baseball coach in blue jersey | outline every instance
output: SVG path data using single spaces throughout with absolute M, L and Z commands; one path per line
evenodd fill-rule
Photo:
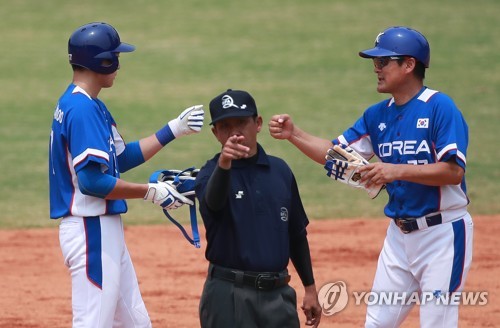
M 362 183 L 367 189 L 376 185 L 385 185 L 389 197 L 384 213 L 390 220 L 383 248 L 380 254 L 372 292 L 396 292 L 402 295 L 432 295 L 420 304 L 420 327 L 458 327 L 458 305 L 446 301 L 450 296 L 457 297 L 463 288 L 472 258 L 473 224 L 467 208 L 469 202 L 466 192 L 465 172 L 468 141 L 468 127 L 462 114 L 453 101 L 448 95 L 424 86 L 425 73 L 430 63 L 430 49 L 428 41 L 420 32 L 408 27 L 396 26 L 386 29 L 377 35 L 374 47 L 358 53 L 361 57 L 373 60 L 378 92 L 392 94 L 390 98 L 369 107 L 357 121 L 337 138 L 330 140 L 314 136 L 300 129 L 287 114 L 274 115 L 269 122 L 269 131 L 274 138 L 288 140 L 306 155 L 320 164 L 325 164 L 325 153 L 335 145 L 349 146 L 367 160 L 374 157 L 378 160 L 358 168 Z M 368 306 L 365 327 L 397 327 L 404 321 L 415 302 L 398 304 L 376 304 Z
M 288 285 L 290 278 L 286 267 L 291 259 L 306 289 L 302 308 L 306 316 L 306 324 L 317 327 L 320 321 L 321 311 L 317 298 L 306 230 L 308 220 L 302 204 L 295 178 L 291 170 L 283 160 L 267 154 L 256 140 L 262 126 L 262 117 L 258 114 L 254 99 L 248 92 L 239 90 L 227 90 L 210 101 L 212 131 L 222 146 L 221 152 L 217 154 L 202 167 L 196 178 L 196 194 L 200 204 L 199 208 L 206 230 L 207 245 L 206 257 L 209 262 L 208 274 L 200 302 L 200 321 L 202 327 L 299 327 L 295 290 Z
M 164 209 L 174 209 L 192 201 L 177 192 L 173 186 L 165 182 L 151 183 L 131 183 L 120 178 L 120 174 L 147 161 L 171 141 L 181 136 L 199 132 L 204 122 L 203 106 L 199 105 L 188 108 L 155 133 L 137 141 L 126 143 L 118 131 L 117 125 L 106 105 L 98 98 L 100 91 L 113 85 L 119 68 L 119 53 L 133 52 L 135 47 L 121 41 L 117 31 L 108 23 L 96 22 L 81 26 L 72 33 L 68 42 L 69 61 L 73 70 L 73 79 L 59 100 L 55 108 L 50 137 L 49 154 L 50 215 L 51 219 L 60 219 L 60 244 L 65 263 L 71 272 L 72 289 L 73 327 L 100 328 L 119 327 L 151 327 L 151 322 L 140 293 L 135 271 L 125 243 L 121 214 L 127 211 L 126 199 L 141 198 L 159 205 Z

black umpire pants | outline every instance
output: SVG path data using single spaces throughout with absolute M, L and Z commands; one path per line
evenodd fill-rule
M 214 277 L 211 273 L 211 264 L 200 301 L 199 309 L 201 328 L 280 328 L 284 327 L 291 328 L 300 327 L 297 309 L 296 293 L 294 289 L 288 285 L 269 290 L 259 290 L 250 286 L 237 284 Z

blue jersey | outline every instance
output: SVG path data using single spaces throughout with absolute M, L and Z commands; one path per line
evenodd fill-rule
M 453 158 L 465 171 L 466 163 L 466 154 L 468 143 L 468 127 L 461 113 L 450 97 L 445 94 L 424 87 L 413 99 L 401 106 L 396 105 L 393 98 L 378 103 L 368 108 L 352 127 L 347 130 L 333 142 L 347 144 L 368 159 L 376 156 L 381 162 L 396 164 L 407 164 L 422 165 L 447 161 Z M 389 195 L 389 201 L 385 208 L 385 214 L 392 218 L 410 218 L 419 217 L 436 212 L 465 208 L 468 204 L 465 177 L 459 185 L 430 186 L 404 181 L 396 181 L 387 184 L 387 191 Z
M 70 215 L 83 217 L 125 213 L 128 209 L 125 200 L 107 200 L 82 194 L 78 186 L 77 172 L 91 161 L 100 164 L 103 173 L 119 178 L 119 170 L 117 166 L 117 156 L 126 148 L 123 140 L 117 131 L 115 121 L 106 107 L 99 99 L 90 97 L 84 90 L 72 83 L 59 100 L 54 112 L 49 148 L 50 217 L 56 219 Z

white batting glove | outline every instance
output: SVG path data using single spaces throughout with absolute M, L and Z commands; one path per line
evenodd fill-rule
M 178 192 L 174 186 L 167 182 L 158 182 L 156 183 L 148 183 L 149 187 L 144 199 L 152 202 L 160 206 L 166 210 L 176 209 L 180 207 L 185 204 L 192 205 L 194 204 L 193 201 L 184 196 Z
M 169 121 L 168 125 L 176 138 L 187 135 L 200 132 L 202 127 L 204 123 L 204 114 L 203 105 L 196 105 L 186 109 L 175 119 Z

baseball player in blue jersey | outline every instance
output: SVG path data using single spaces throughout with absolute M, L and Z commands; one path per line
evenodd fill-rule
M 458 327 L 458 305 L 446 302 L 446 295 L 459 293 L 463 288 L 472 258 L 473 224 L 467 209 L 469 201 L 466 193 L 465 172 L 468 141 L 468 127 L 461 113 L 450 97 L 443 93 L 424 86 L 425 70 L 429 67 L 430 57 L 429 43 L 422 34 L 412 28 L 396 26 L 389 28 L 378 34 L 374 47 L 360 52 L 360 57 L 373 59 L 378 93 L 391 93 L 392 97 L 369 107 L 353 125 L 334 140 L 326 140 L 312 135 L 300 129 L 287 114 L 274 115 L 269 124 L 270 133 L 274 138 L 288 140 L 306 155 L 318 163 L 325 164 L 325 153 L 338 145 L 348 146 L 367 160 L 376 157 L 378 161 L 361 166 L 357 172 L 361 178 L 359 182 L 365 189 L 370 190 L 375 186 L 385 185 L 390 198 L 383 212 L 390 220 L 384 245 L 380 254 L 372 292 L 392 292 L 401 295 L 433 295 L 433 299 L 420 303 L 420 327 Z M 365 327 L 397 327 L 404 321 L 415 302 L 400 301 L 390 305 L 378 304 L 368 306 Z M 338 168 L 334 160 L 329 173 Z
M 151 322 L 143 301 L 132 262 L 125 243 L 121 214 L 127 211 L 126 199 L 141 198 L 159 205 L 168 211 L 193 202 L 182 195 L 170 184 L 165 182 L 139 184 L 121 180 L 120 174 L 141 164 L 151 158 L 169 142 L 181 136 L 199 132 L 203 125 L 204 115 L 203 107 L 199 105 L 188 108 L 154 134 L 134 142 L 126 143 L 118 131 L 116 123 L 105 105 L 98 97 L 101 90 L 112 86 L 119 67 L 119 53 L 134 51 L 135 47 L 121 42 L 117 31 L 109 24 L 97 22 L 81 26 L 72 33 L 68 43 L 69 61 L 73 69 L 73 79 L 59 100 L 55 109 L 50 137 L 49 154 L 50 213 L 51 219 L 60 219 L 60 243 L 65 263 L 71 272 L 72 289 L 73 327 L 102 328 L 117 327 L 151 327 Z

